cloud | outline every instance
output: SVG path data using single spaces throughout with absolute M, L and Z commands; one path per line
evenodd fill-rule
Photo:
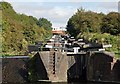
M 16 0 L 5 0 L 8 1 L 13 1 L 13 2 L 10 2 L 15 10 L 15 11 L 19 13 L 23 13 L 31 16 L 37 17 L 38 19 L 42 17 L 46 18 L 50 21 L 52 22 L 54 28 L 55 27 L 66 26 L 68 19 L 76 12 L 78 8 L 82 7 L 86 9 L 87 10 L 89 10 L 97 12 L 102 12 L 107 13 L 112 10 L 116 10 L 114 11 L 118 10 L 116 8 L 116 2 L 115 4 L 106 2 L 102 3 L 104 2 L 96 2 L 98 3 L 94 2 L 95 3 L 91 2 L 86 2 L 82 3 L 84 2 L 80 3 L 82 2 L 77 3 L 79 2 L 74 2 L 71 0 L 66 0 L 71 2 L 65 2 L 62 0 L 63 2 L 39 2 L 38 0 L 34 0 L 34 2 L 14 2 L 14 1 L 18 1 Z M 21 0 L 17 0 L 19 1 L 21 1 Z M 28 0 L 23 0 L 26 1 Z M 54 1 L 56 0 L 52 0 Z
M 53 25 L 55 28 L 56 26 L 60 26 L 59 24 L 62 24 L 62 26 L 65 26 L 65 25 L 68 19 L 73 15 L 74 12 L 77 11 L 75 9 L 70 9 L 69 7 L 66 7 L 66 8 L 61 8 L 61 7 L 53 7 L 54 8 L 48 9 L 48 10 L 44 10 L 44 9 L 42 11 L 40 10 L 40 11 L 39 10 L 35 11 L 35 14 L 37 17 L 41 17 L 42 16 L 52 21 L 53 24 L 55 24 L 55 25 Z M 64 24 L 64 25 L 63 24 Z
M 90 1 L 86 0 L 70 0 L 68 1 L 75 2 L 119 2 L 119 0 L 88 0 Z
M 112 11 L 118 12 L 118 2 L 105 2 L 103 3 L 103 2 L 98 5 L 98 9 L 105 12 L 106 13 L 108 13 Z
M 117 9 L 118 7 L 118 2 L 103 2 L 105 3 L 101 3 L 100 6 L 100 7 L 108 9 Z
M 86 0 L 5 0 L 3 1 L 16 2 L 119 2 L 119 0 L 88 0 L 90 1 Z
M 53 23 L 53 27 L 57 27 L 61 25 L 64 26 L 66 26 L 66 24 L 69 18 L 76 12 L 76 8 L 72 8 L 74 7 L 68 5 L 66 6 L 61 6 L 57 5 L 59 6 L 55 5 L 54 7 L 54 4 L 63 4 L 61 3 L 53 3 L 55 2 L 51 3 L 35 3 L 37 2 L 32 3 L 28 3 L 24 2 L 25 3 L 19 2 L 12 2 L 10 3 L 14 6 L 13 7 L 17 13 L 23 13 L 28 15 L 31 16 L 37 17 L 38 19 L 42 17 L 46 18 Z

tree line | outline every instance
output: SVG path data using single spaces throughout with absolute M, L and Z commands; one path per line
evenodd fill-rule
M 110 49 L 107 50 L 114 52 L 113 51 L 116 53 L 119 53 L 119 57 L 120 55 L 120 27 L 120 13 L 116 12 L 111 12 L 107 14 L 101 13 L 103 12 L 99 13 L 98 13 L 90 11 L 86 11 L 85 9 L 81 8 L 69 19 L 67 26 L 67 29 L 68 33 L 77 38 L 83 38 L 89 40 L 87 41 L 95 42 L 96 39 L 99 43 L 104 44 L 111 44 L 114 46 Z
M 42 18 L 38 19 L 32 16 L 28 16 L 24 14 L 22 14 L 16 13 L 10 3 L 4 2 L 0 2 L 2 11 L 2 36 L 0 38 L 2 38 L 2 50 L 3 54 L 7 54 L 12 55 L 12 54 L 17 55 L 15 54 L 23 55 L 27 50 L 27 46 L 31 44 L 33 44 L 37 41 L 43 41 L 47 38 L 52 35 L 51 28 L 52 30 L 52 23 L 45 18 Z
M 85 10 L 81 8 L 82 9 L 78 9 L 78 11 L 69 19 L 67 27 L 68 32 L 73 35 L 76 36 L 81 33 L 85 32 L 94 33 L 108 33 L 112 35 L 119 35 L 120 33 L 120 26 L 119 28 L 120 21 L 120 17 L 119 19 L 120 14 L 117 12 L 111 12 L 106 15 L 107 14 L 93 12 L 91 11 L 85 11 Z M 75 32 L 72 32 L 73 31 Z

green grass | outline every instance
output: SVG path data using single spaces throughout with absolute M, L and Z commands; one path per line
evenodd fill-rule
M 120 58 L 120 53 L 115 53 L 115 57 L 118 58 Z

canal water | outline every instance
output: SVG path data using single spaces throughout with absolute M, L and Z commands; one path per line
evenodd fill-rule
M 29 83 L 32 84 L 110 84 L 108 83 L 100 83 L 96 82 L 98 83 L 94 82 L 74 82 L 72 83 L 62 82 L 60 83 Z M 112 82 L 112 84 L 113 84 L 113 83 Z
M 39 83 L 33 82 L 35 83 L 21 83 L 24 84 L 120 84 L 120 83 L 106 83 L 94 82 L 75 82 L 69 83 L 65 82 L 57 83 Z M 13 84 L 11 83 L 1 83 L 4 84 Z M 20 83 L 12 83 L 15 84 L 22 84 Z
M 27 83 L 30 84 L 120 84 L 120 83 L 114 82 L 95 82 L 86 81 L 82 82 L 69 82 L 71 83 L 67 82 L 61 82 L 57 83 L 55 82 L 51 83 L 49 82 L 45 82 L 43 83 L 44 82 L 39 82 L 33 83 L 35 82 L 31 83 Z

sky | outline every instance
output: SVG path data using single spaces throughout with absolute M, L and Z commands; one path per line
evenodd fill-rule
M 89 0 L 89 3 L 88 0 L 45 0 L 47 1 L 43 0 L 3 0 L 9 2 L 13 7 L 16 12 L 21 14 L 25 14 L 27 15 L 36 17 L 37 19 L 41 18 L 45 18 L 49 20 L 50 21 L 51 21 L 53 29 L 55 27 L 66 27 L 68 21 L 71 16 L 77 12 L 77 9 L 81 8 L 81 7 L 85 9 L 85 10 L 89 10 L 100 13 L 101 12 L 105 13 L 106 14 L 112 11 L 114 11 L 118 12 L 118 4 L 119 0 Z

